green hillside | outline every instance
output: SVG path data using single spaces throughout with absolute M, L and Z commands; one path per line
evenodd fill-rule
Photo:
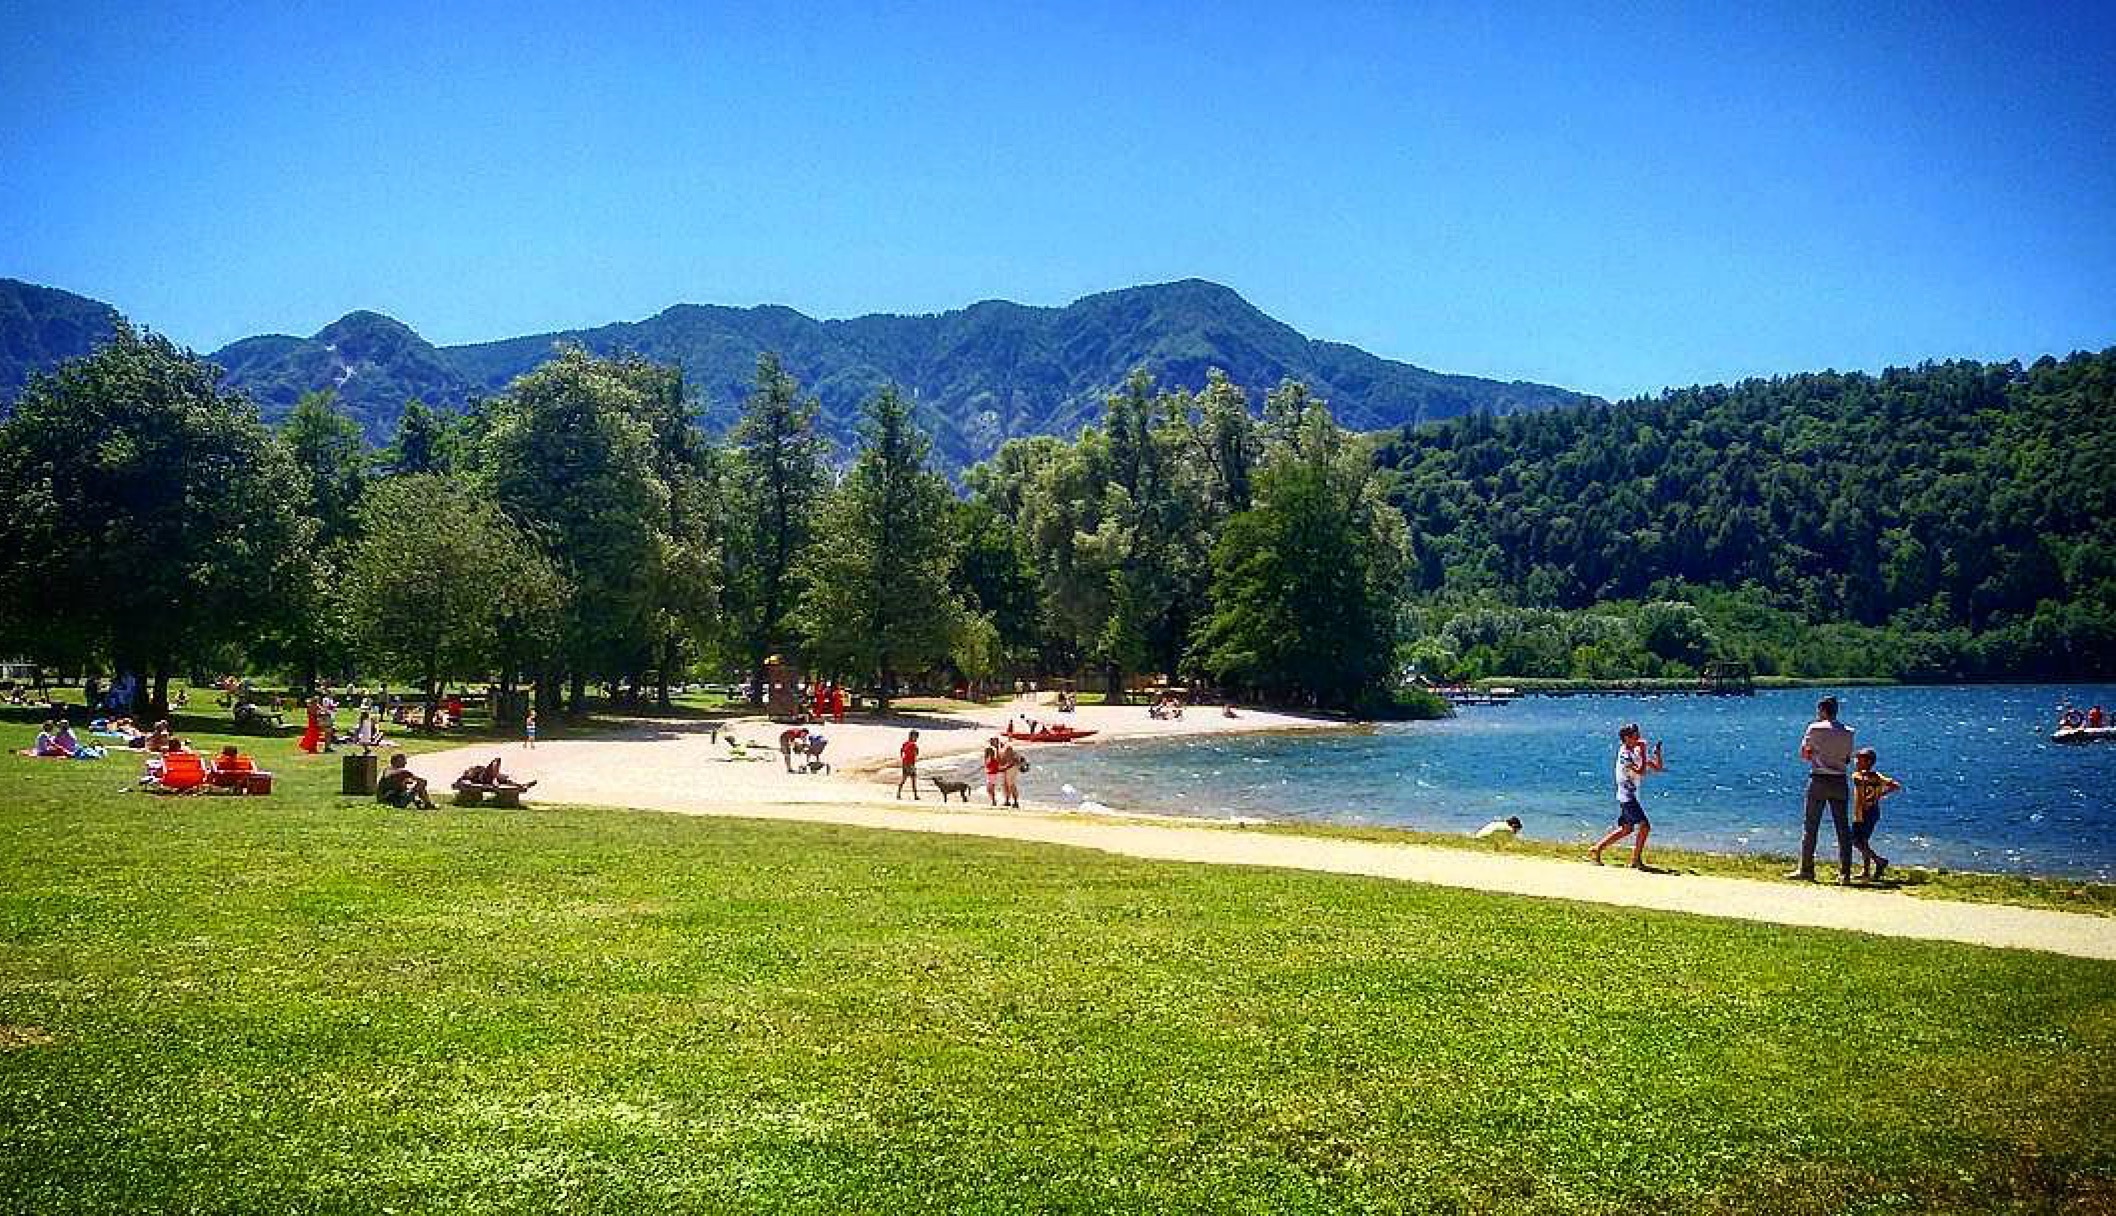
M 1843 627 L 1836 644 L 1887 650 L 1856 657 L 1876 675 L 2078 675 L 2116 672 L 2116 349 L 2031 365 L 1948 362 L 1872 375 L 1827 372 L 1680 390 L 1612 406 L 1454 420 L 1407 429 L 1381 446 L 1377 458 L 1402 478 L 1393 493 L 1412 526 L 1418 554 L 1417 589 L 1439 602 L 1559 609 L 1670 597 L 1695 599 L 1728 630 L 1784 643 L 1754 656 L 1781 667 L 1807 625 Z M 1512 674 L 1564 675 L 1568 655 L 1544 653 L 1500 664 Z M 1578 632 L 1542 650 L 1592 644 Z

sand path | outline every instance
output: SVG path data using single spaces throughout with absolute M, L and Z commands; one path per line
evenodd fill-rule
M 1008 716 L 1005 708 L 826 727 L 836 776 L 787 774 L 775 747 L 779 727 L 751 719 L 729 727 L 760 758 L 735 762 L 707 728 L 694 723 L 647 723 L 613 736 L 500 747 L 511 774 L 540 780 L 535 800 L 998 838 L 1084 848 L 1143 859 L 1282 868 L 1362 875 L 1451 887 L 1756 921 L 2116 960 L 2116 919 L 2056 911 L 1918 898 L 1906 894 L 1700 875 L 1639 873 L 1627 868 L 1443 847 L 1255 832 L 1172 820 L 1087 814 L 1044 805 L 1013 813 L 976 804 L 943 811 L 930 788 L 921 802 L 892 799 L 896 749 L 915 720 L 927 759 L 976 752 Z M 1180 722 L 1151 721 L 1142 708 L 1085 707 L 1068 721 L 1111 739 L 1269 729 L 1340 729 L 1335 723 L 1251 712 L 1232 720 L 1196 713 Z M 455 771 L 496 754 L 490 745 L 421 756 L 416 765 L 443 784 Z

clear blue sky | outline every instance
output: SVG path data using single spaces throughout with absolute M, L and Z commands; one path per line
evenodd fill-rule
M 814 315 L 935 311 L 993 296 L 1050 305 L 1096 290 L 1192 275 L 1222 281 L 1298 329 L 1444 370 L 1544 380 L 1610 395 L 1758 373 L 1884 365 L 1952 355 L 2005 358 L 2116 345 L 2116 28 L 2100 6 L 1945 6 L 1852 17 L 1838 5 L 1478 5 L 1414 16 L 1409 5 L 961 5 L 436 3 L 135 5 L 14 0 L 0 31 L 0 272 L 94 296 L 202 351 L 255 332 L 309 333 L 355 307 L 389 312 L 442 344 L 647 316 L 674 302 L 786 303 Z

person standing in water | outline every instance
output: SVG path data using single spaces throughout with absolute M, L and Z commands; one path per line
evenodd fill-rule
M 1798 869 L 1785 875 L 1789 880 L 1813 882 L 1815 878 L 1814 859 L 1821 817 L 1826 807 L 1832 816 L 1839 856 L 1840 884 L 1849 884 L 1851 872 L 1852 838 L 1847 819 L 1847 806 L 1850 794 L 1847 772 L 1854 754 L 1854 731 L 1838 721 L 1839 703 L 1832 695 L 1818 701 L 1816 720 L 1809 724 L 1802 736 L 1798 755 L 1810 765 L 1805 797 L 1801 851 Z
M 1642 856 L 1652 827 L 1639 798 L 1641 786 L 1648 774 L 1666 771 L 1661 743 L 1655 742 L 1649 750 L 1642 738 L 1639 726 L 1634 723 L 1619 728 L 1619 747 L 1614 767 L 1615 789 L 1619 812 L 1617 823 L 1590 851 L 1590 859 L 1599 866 L 1603 850 L 1635 831 L 1630 865 L 1636 869 L 1645 869 Z

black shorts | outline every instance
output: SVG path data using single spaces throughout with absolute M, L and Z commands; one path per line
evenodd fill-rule
M 1641 826 L 1650 828 L 1650 822 L 1641 804 L 1635 799 L 1619 801 L 1619 813 L 1617 827 Z

